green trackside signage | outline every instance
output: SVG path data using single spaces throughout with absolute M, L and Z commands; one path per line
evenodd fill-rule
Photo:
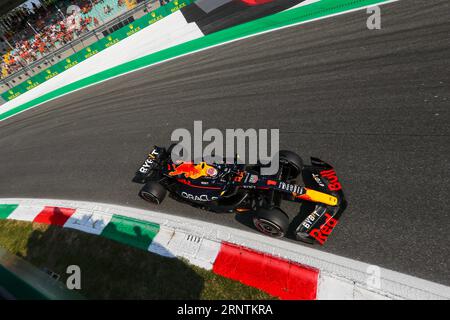
M 59 62 L 36 75 L 24 82 L 23 82 L 7 91 L 3 92 L 1 96 L 5 101 L 9 101 L 34 88 L 42 83 L 67 70 L 107 48 L 132 35 L 146 27 L 156 22 L 190 4 L 196 0 L 175 0 L 165 5 L 164 5 L 116 31 L 85 48 Z
M 37 79 L 33 78 L 31 78 L 26 81 L 25 86 L 26 91 L 28 91 L 38 86 L 41 82 L 40 83 Z
M 83 57 L 83 59 L 87 59 L 93 56 L 98 53 L 102 50 L 97 42 L 81 50 L 80 53 Z
M 25 92 L 25 91 L 21 85 L 19 85 L 7 91 L 2 94 L 3 99 L 7 101 L 11 100 L 19 96 L 23 93 Z

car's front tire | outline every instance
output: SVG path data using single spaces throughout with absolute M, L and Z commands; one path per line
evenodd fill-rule
M 167 191 L 161 184 L 155 181 L 150 181 L 143 186 L 139 193 L 139 196 L 146 201 L 155 204 L 160 204 L 164 199 L 166 195 Z
M 289 218 L 281 209 L 277 208 L 268 209 L 264 208 L 257 209 L 253 218 L 253 222 L 257 230 L 269 236 L 273 237 L 280 238 L 285 236 L 288 230 L 289 226 Z
M 302 170 L 304 165 L 302 158 L 296 153 L 291 151 L 285 150 L 281 150 L 279 153 L 279 160 L 281 165 L 282 165 L 289 170 L 289 175 L 288 173 L 287 179 L 294 179 L 298 177 Z

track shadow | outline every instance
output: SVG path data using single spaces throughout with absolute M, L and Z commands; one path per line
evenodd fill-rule
M 283 210 L 288 214 L 290 218 L 290 224 L 286 234 L 285 238 L 298 241 L 295 234 L 297 228 L 302 222 L 314 209 L 315 205 L 311 203 L 306 202 L 301 204 L 296 203 L 295 205 L 300 207 L 297 212 L 294 213 L 292 210 Z M 235 220 L 241 224 L 261 234 L 260 231 L 258 231 L 253 222 L 254 213 L 246 213 L 242 214 L 235 214 Z M 309 242 L 303 242 L 302 240 L 302 244 L 312 244 Z
M 253 230 L 258 232 L 258 231 L 255 226 L 254 227 L 253 220 L 254 214 L 251 212 L 248 213 L 238 214 L 235 215 L 235 220 L 241 224 Z
M 32 232 L 27 241 L 27 249 L 24 258 L 35 265 L 52 271 L 60 276 L 60 281 L 65 283 L 69 275 L 66 271 L 69 265 L 78 265 L 81 270 L 81 289 L 77 292 L 88 299 L 199 299 L 204 286 L 204 279 L 198 274 L 184 261 L 174 258 L 166 258 L 141 249 L 137 243 L 146 243 L 151 241 L 150 237 L 138 227 L 133 229 L 135 233 L 134 237 L 127 233 L 122 234 L 114 225 L 116 238 L 121 238 L 126 244 L 111 240 L 104 237 L 90 234 L 72 229 L 50 225 L 46 227 L 39 227 Z

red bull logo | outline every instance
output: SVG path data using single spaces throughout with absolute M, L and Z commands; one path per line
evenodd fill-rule
M 326 213 L 325 214 L 326 219 L 324 224 L 319 227 L 319 229 L 312 229 L 309 234 L 315 239 L 322 245 L 324 244 L 336 225 L 338 224 L 338 220 L 334 218 L 330 215 L 330 214 Z
M 205 161 L 198 164 L 195 164 L 191 162 L 184 162 L 174 167 L 176 168 L 168 174 L 171 176 L 181 175 L 183 174 L 185 178 L 196 179 L 207 176 L 209 177 L 217 175 L 217 171 L 214 167 L 209 165 Z

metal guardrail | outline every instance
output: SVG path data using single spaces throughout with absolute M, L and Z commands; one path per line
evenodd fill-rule
M 130 23 L 129 19 L 139 12 L 144 10 L 147 6 L 151 5 L 153 10 L 160 6 L 159 0 L 145 0 L 142 2 L 137 4 L 137 6 L 110 20 L 104 23 L 95 29 L 87 32 L 76 39 L 48 53 L 38 60 L 23 66 L 22 68 L 10 75 L 0 80 L 0 86 L 5 84 L 7 88 L 6 90 L 15 86 L 18 78 L 20 82 L 25 81 L 41 71 L 43 64 L 45 67 L 53 65 L 64 59 L 64 55 L 69 52 L 72 54 L 88 46 L 84 44 L 95 37 L 95 41 L 96 41 L 105 37 L 104 32 L 107 31 L 117 25 L 128 21 L 126 24 Z M 40 69 L 36 71 L 32 71 L 35 69 Z M 78 50 L 74 49 L 79 46 Z
M 63 283 L 51 277 L 48 271 L 39 269 L 23 259 L 8 252 L 0 247 L 0 299 L 15 300 L 81 300 L 85 299 L 81 295 L 74 291 L 69 290 Z

